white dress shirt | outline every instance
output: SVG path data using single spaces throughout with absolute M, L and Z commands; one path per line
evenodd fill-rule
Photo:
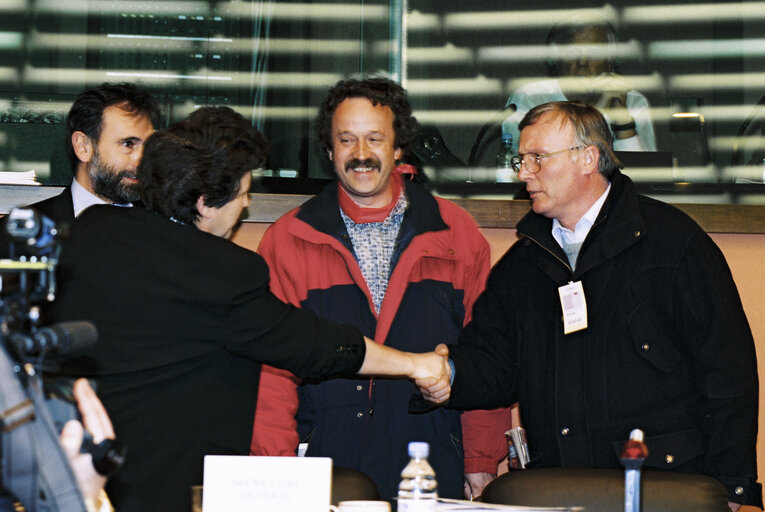
M 557 218 L 553 219 L 552 228 L 552 236 L 561 247 L 563 247 L 564 239 L 567 244 L 580 244 L 585 240 L 597 217 L 601 209 L 610 190 L 611 186 L 610 181 L 604 193 L 599 198 L 582 217 L 577 223 L 573 231 L 566 228 L 561 225 Z
M 75 217 L 79 216 L 81 212 L 90 206 L 97 204 L 107 204 L 107 202 L 99 197 L 93 194 L 86 189 L 74 179 L 71 186 L 71 191 Z

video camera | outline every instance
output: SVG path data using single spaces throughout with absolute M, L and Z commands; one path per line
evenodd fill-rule
M 42 305 L 56 298 L 56 273 L 63 235 L 66 231 L 35 210 L 27 208 L 15 208 L 0 223 L 0 243 L 7 243 L 8 258 L 0 259 L 0 418 L 6 430 L 0 435 L 2 443 L 3 466 L 10 467 L 7 454 L 13 455 L 23 451 L 37 455 L 32 467 L 42 475 L 34 485 L 28 478 L 23 483 L 7 470 L 2 473 L 2 484 L 26 505 L 24 498 L 35 503 L 42 495 L 62 506 L 69 497 L 65 496 L 56 502 L 58 490 L 44 488 L 52 474 L 57 476 L 62 472 L 72 475 L 62 451 L 55 464 L 40 459 L 51 458 L 51 451 L 59 452 L 58 435 L 64 424 L 71 419 L 81 420 L 72 392 L 73 379 L 67 377 L 43 378 L 43 362 L 46 354 L 53 352 L 61 354 L 93 345 L 97 339 L 96 327 L 88 321 L 70 321 L 44 326 Z M 124 461 L 125 449 L 111 439 L 95 445 L 86 435 L 82 450 L 92 454 L 94 467 L 104 475 L 113 473 Z M 42 440 L 47 443 L 46 456 L 37 445 Z
M 56 293 L 56 270 L 60 249 L 60 241 L 65 230 L 58 228 L 52 220 L 29 208 L 14 208 L 3 221 L 4 232 L 0 239 L 7 238 L 9 259 L 0 259 L 0 337 L 13 358 L 20 363 L 28 363 L 33 356 L 42 359 L 48 351 L 65 352 L 73 348 L 86 347 L 95 343 L 97 338 L 95 327 L 90 322 L 65 322 L 48 327 L 41 326 L 42 318 L 40 303 L 53 301 Z

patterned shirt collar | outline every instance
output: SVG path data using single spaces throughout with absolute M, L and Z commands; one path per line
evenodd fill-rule
M 382 222 L 362 223 L 355 223 L 340 207 L 340 212 L 353 246 L 354 254 L 371 295 L 377 313 L 379 313 L 385 294 L 392 269 L 392 260 L 397 238 L 403 221 L 404 215 L 409 204 L 406 194 L 402 190 L 395 205 L 387 217 Z

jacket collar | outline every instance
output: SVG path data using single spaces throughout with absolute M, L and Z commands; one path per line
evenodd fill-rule
M 322 191 L 301 206 L 296 217 L 318 231 L 325 233 L 342 240 L 346 230 L 339 211 L 338 192 L 336 183 L 332 183 L 324 187 Z M 402 229 L 415 236 L 425 232 L 443 230 L 449 228 L 442 219 L 436 199 L 419 184 L 404 180 L 405 192 L 409 201 L 409 206 L 405 214 Z
M 70 222 L 70 223 L 74 221 L 74 207 L 71 186 L 68 186 L 56 199 L 52 205 L 52 215 L 56 217 L 52 220 L 58 220 Z
M 640 211 L 638 197 L 633 184 L 629 177 L 616 170 L 611 180 L 611 190 L 595 222 L 582 247 L 576 270 L 573 275 L 580 275 L 597 266 L 602 262 L 615 256 L 644 236 L 646 228 Z M 563 251 L 551 235 L 552 220 L 530 210 L 518 224 L 518 231 L 522 236 L 530 238 L 543 248 L 552 253 L 565 264 L 567 260 Z M 608 243 L 598 243 L 606 239 Z
M 616 170 L 612 180 L 612 190 L 604 205 L 588 238 L 585 242 L 589 247 L 582 264 L 583 272 L 605 260 L 612 258 L 634 244 L 645 235 L 646 227 L 639 205 L 639 197 L 630 178 Z M 608 243 L 599 243 L 604 241 Z

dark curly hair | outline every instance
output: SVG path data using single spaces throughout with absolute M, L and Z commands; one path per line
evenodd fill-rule
M 76 156 L 71 141 L 73 133 L 77 131 L 83 132 L 91 141 L 99 141 L 103 125 L 103 113 L 106 108 L 116 106 L 137 117 L 147 116 L 155 127 L 160 123 L 160 113 L 158 105 L 151 93 L 135 84 L 129 83 L 104 83 L 98 86 L 81 92 L 75 100 L 67 116 L 67 127 L 66 150 L 73 173 L 79 160 Z
M 266 138 L 239 114 L 227 107 L 203 107 L 192 113 L 188 118 L 152 135 L 145 143 L 138 173 L 143 204 L 149 209 L 182 222 L 191 224 L 197 220 L 199 213 L 196 207 L 197 199 L 202 195 L 206 206 L 221 207 L 233 199 L 239 191 L 240 181 L 245 174 L 264 165 L 269 154 L 269 144 Z
M 395 147 L 402 150 L 402 157 L 406 155 L 412 142 L 418 134 L 419 126 L 416 118 L 412 116 L 412 111 L 405 90 L 398 84 L 388 79 L 382 78 L 370 78 L 362 80 L 351 79 L 341 81 L 329 90 L 328 95 L 320 107 L 316 121 L 316 129 L 321 148 L 325 154 L 332 150 L 332 118 L 338 105 L 348 98 L 365 98 L 371 101 L 373 105 L 380 105 L 389 107 L 394 115 Z

